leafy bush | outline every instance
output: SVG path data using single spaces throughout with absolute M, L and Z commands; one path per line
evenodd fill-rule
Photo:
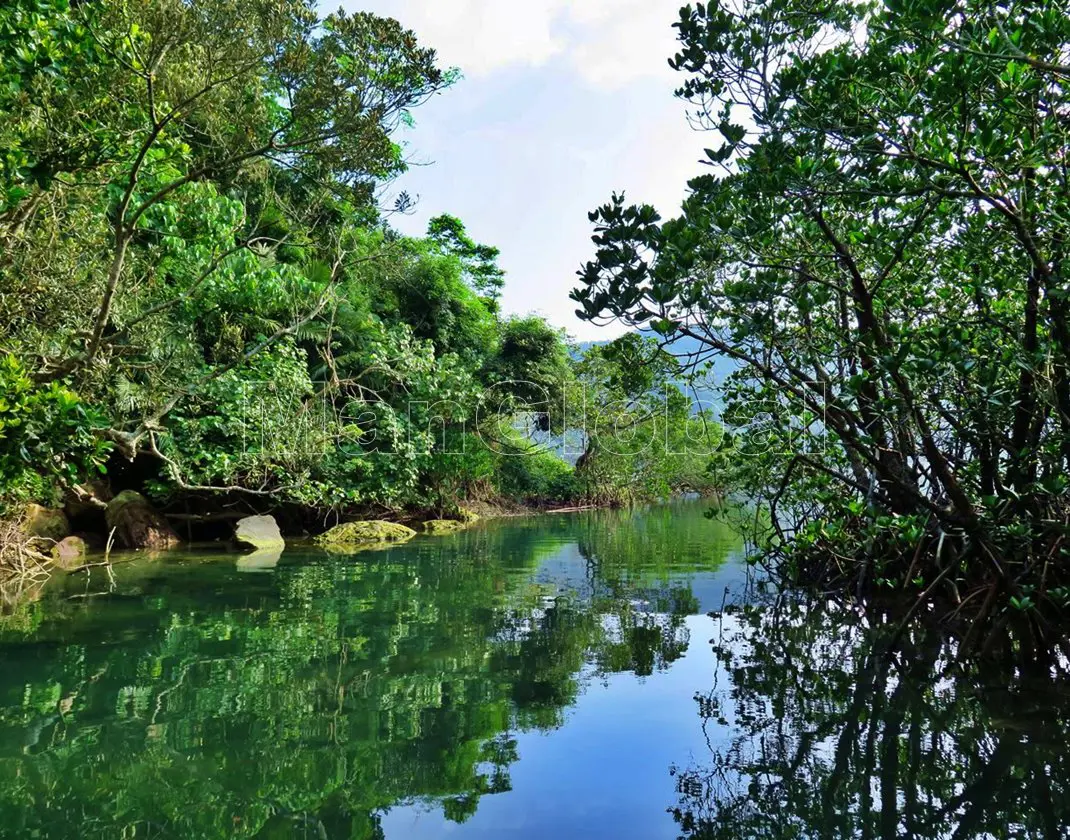
M 56 382 L 43 386 L 36 385 L 13 355 L 0 357 L 0 504 L 45 497 L 55 485 L 74 483 L 87 473 L 101 471 L 110 446 L 95 433 L 107 427 L 107 421 L 98 413 L 86 407 L 75 393 Z

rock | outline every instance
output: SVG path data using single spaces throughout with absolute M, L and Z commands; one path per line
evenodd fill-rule
M 407 541 L 399 542 L 382 542 L 357 544 L 351 543 L 343 543 L 333 544 L 329 543 L 320 545 L 321 549 L 331 555 L 343 555 L 347 557 L 351 557 L 357 554 L 381 552 L 387 551 Z
M 115 529 L 115 541 L 121 547 L 131 549 L 163 549 L 176 547 L 181 541 L 163 516 L 154 509 L 143 496 L 136 492 L 128 490 L 122 492 L 109 503 L 105 514 L 108 530 Z
M 35 504 L 28 504 L 25 510 L 24 521 L 24 530 L 28 536 L 58 542 L 62 540 L 69 535 L 70 531 L 69 523 L 66 516 L 62 510 L 51 509 Z
M 258 550 L 265 549 L 280 549 L 285 547 L 285 543 L 276 520 L 271 516 L 250 516 L 237 521 L 234 537 L 234 541 L 240 546 L 247 547 Z
M 467 524 L 471 524 L 479 521 L 481 517 L 479 515 L 472 511 L 462 507 L 458 507 L 456 518 L 462 522 Z
M 441 520 L 431 520 L 421 523 L 422 530 L 426 533 L 434 535 L 441 535 L 453 533 L 465 529 L 468 525 L 463 521 L 439 519 Z
M 415 531 L 405 526 L 385 521 L 358 521 L 339 525 L 315 539 L 317 543 L 327 546 L 356 546 L 372 543 L 397 542 L 407 540 L 415 535 Z
M 72 570 L 81 567 L 84 563 L 87 550 L 87 545 L 84 540 L 77 536 L 68 536 L 57 543 L 53 548 L 51 553 L 56 567 L 63 570 Z

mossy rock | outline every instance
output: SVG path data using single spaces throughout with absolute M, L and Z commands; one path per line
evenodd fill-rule
M 151 506 L 147 500 L 137 492 L 128 490 L 122 492 L 109 503 L 105 513 L 107 528 L 115 530 L 116 540 L 120 547 L 131 549 L 168 549 L 179 545 L 180 540 L 165 518 Z
M 87 548 L 86 542 L 78 536 L 68 536 L 57 543 L 52 549 L 52 557 L 56 567 L 67 571 L 79 568 L 84 564 Z
M 421 528 L 425 533 L 433 535 L 443 535 L 457 532 L 466 528 L 467 524 L 461 521 L 441 519 L 439 520 L 431 520 L 421 523 Z
M 404 541 L 414 536 L 416 532 L 408 527 L 395 523 L 383 521 L 357 521 L 338 525 L 315 539 L 318 544 L 332 547 Z
M 456 519 L 465 524 L 471 524 L 479 521 L 481 517 L 474 512 L 462 507 L 459 507 L 456 515 Z
M 66 516 L 62 510 L 48 508 L 35 504 L 30 504 L 26 506 L 24 517 L 24 529 L 26 534 L 31 537 L 58 542 L 62 540 L 70 534 L 70 527 Z
M 341 543 L 335 544 L 327 543 L 319 545 L 321 549 L 330 555 L 346 556 L 350 557 L 359 554 L 388 551 L 405 541 L 399 542 L 382 542 L 357 544 L 353 543 Z

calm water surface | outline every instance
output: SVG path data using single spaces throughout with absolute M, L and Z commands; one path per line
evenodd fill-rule
M 306 548 L 273 555 L 179 554 L 68 576 L 12 604 L 0 620 L 0 838 L 534 838 L 1065 837 L 1070 823 L 1069 694 L 1061 682 L 996 665 L 964 673 L 946 641 L 918 626 L 889 647 L 880 621 L 845 611 L 773 601 L 749 584 L 739 539 L 727 524 L 705 519 L 702 505 L 684 504 L 630 513 L 610 512 L 489 523 L 453 537 L 419 538 L 400 548 L 340 556 Z

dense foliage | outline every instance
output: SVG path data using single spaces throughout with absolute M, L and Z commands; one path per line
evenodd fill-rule
M 680 217 L 663 223 L 651 206 L 628 206 L 621 195 L 594 213 L 598 253 L 574 294 L 584 317 L 616 316 L 672 337 L 684 336 L 740 364 L 725 386 L 731 425 L 749 430 L 749 457 L 738 459 L 739 479 L 764 494 L 786 539 L 784 571 L 865 589 L 881 585 L 948 597 L 957 615 L 975 613 L 1003 620 L 1022 610 L 1042 636 L 1069 602 L 1067 472 L 1070 467 L 1070 344 L 1066 307 L 1067 188 L 1070 16 L 1062 2 L 935 0 L 802 4 L 778 0 L 689 5 L 676 25 L 682 50 L 671 63 L 688 78 L 678 93 L 694 105 L 694 117 L 724 139 L 707 153 L 714 172 L 694 179 Z
M 400 236 L 379 204 L 382 187 L 407 167 L 396 130 L 412 123 L 411 111 L 455 80 L 398 22 L 365 13 L 318 16 L 312 0 L 131 0 L 102 4 L 46 0 L 16 0 L 0 8 L 0 350 L 12 396 L 0 408 L 0 496 L 7 500 L 51 494 L 109 468 L 166 503 L 228 495 L 309 509 L 449 507 L 465 496 L 505 493 L 539 501 L 571 502 L 584 491 L 565 461 L 533 443 L 533 434 L 562 435 L 565 394 L 575 381 L 572 358 L 561 334 L 538 318 L 503 318 L 497 303 L 504 280 L 496 249 L 476 242 L 452 215 L 431 220 L 426 238 Z M 391 212 L 405 212 L 412 204 L 403 192 Z M 530 426 L 500 433 L 525 415 Z M 661 493 L 664 481 L 638 495 Z
M 721 488 L 717 470 L 721 463 L 722 429 L 718 422 L 686 392 L 677 359 L 657 346 L 655 339 L 630 333 L 608 344 L 590 348 L 576 366 L 579 395 L 575 401 L 585 406 L 588 432 L 583 452 L 577 463 L 577 477 L 585 485 L 587 497 L 602 502 L 632 502 L 651 492 L 664 499 L 681 492 L 707 493 Z

